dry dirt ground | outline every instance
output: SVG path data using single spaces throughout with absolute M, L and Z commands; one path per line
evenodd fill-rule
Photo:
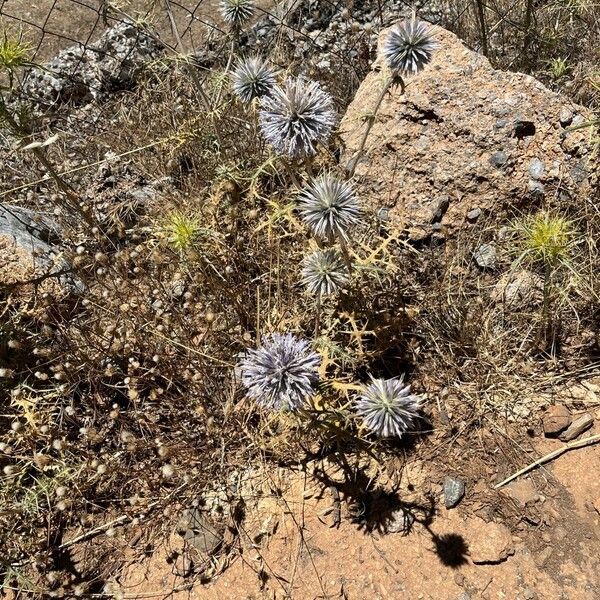
M 492 490 L 498 474 L 467 482 L 467 496 L 457 508 L 446 510 L 441 499 L 440 477 L 431 473 L 430 464 L 414 460 L 404 467 L 397 495 L 376 494 L 349 507 L 346 501 L 350 493 L 338 471 L 329 468 L 331 480 L 325 485 L 308 474 L 281 470 L 262 477 L 262 496 L 249 499 L 241 537 L 230 548 L 228 558 L 214 558 L 220 574 L 206 583 L 179 575 L 187 569 L 190 555 L 197 566 L 203 564 L 185 549 L 181 538 L 175 533 L 152 537 L 124 528 L 114 538 L 115 547 L 132 546 L 131 554 L 139 557 L 140 546 L 145 548 L 146 558 L 122 561 L 108 589 L 118 598 L 227 599 L 326 599 L 371 600 L 401 598 L 431 600 L 507 599 L 514 600 L 571 600 L 600 598 L 600 446 L 592 446 L 569 452 L 548 465 L 497 492 Z M 335 503 L 330 486 L 332 480 L 341 493 L 341 522 L 335 527 Z M 542 440 L 535 444 L 540 457 L 560 446 L 563 442 Z M 403 514 L 416 517 L 410 531 L 402 533 Z M 433 500 L 428 508 L 423 490 L 431 491 Z

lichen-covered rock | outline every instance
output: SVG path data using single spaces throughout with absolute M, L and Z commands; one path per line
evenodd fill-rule
M 484 214 L 500 213 L 509 206 L 521 206 L 539 196 L 560 194 L 584 203 L 596 185 L 598 174 L 587 129 L 568 130 L 564 116 L 567 110 L 574 115 L 572 123 L 588 121 L 593 116 L 583 107 L 574 105 L 566 98 L 549 90 L 534 78 L 523 74 L 494 70 L 486 58 L 470 50 L 453 34 L 437 26 L 431 28 L 439 46 L 429 66 L 422 72 L 406 79 L 406 91 L 403 96 L 399 86 L 393 88 L 383 101 L 356 169 L 359 191 L 365 202 L 376 210 L 387 206 L 391 225 L 407 230 L 412 240 L 426 240 L 440 221 L 447 236 L 468 223 L 475 206 Z M 388 72 L 379 58 L 362 84 L 341 123 L 340 129 L 345 148 L 342 159 L 347 164 L 358 150 L 365 127 L 365 116 L 372 113 Z M 379 39 L 380 46 L 390 30 L 384 30 Z
M 58 102 L 84 102 L 99 98 L 112 91 L 129 88 L 144 65 L 160 56 L 163 50 L 162 44 L 154 37 L 130 22 L 121 22 L 104 32 L 98 41 L 87 46 L 77 45 L 63 50 L 42 69 L 34 69 L 28 72 L 24 81 L 24 91 L 27 96 L 43 104 L 52 104 Z

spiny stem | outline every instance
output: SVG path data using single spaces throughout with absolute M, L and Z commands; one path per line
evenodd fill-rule
M 367 125 L 358 149 L 348 166 L 348 173 L 350 178 L 354 175 L 357 165 L 363 153 L 367 139 L 376 119 L 378 112 L 385 97 L 391 88 L 393 84 L 397 82 L 401 87 L 401 95 L 403 95 L 405 91 L 405 86 L 403 78 L 398 73 L 393 73 L 386 81 L 380 94 L 377 99 L 375 106 L 371 115 L 368 116 L 367 121 Z

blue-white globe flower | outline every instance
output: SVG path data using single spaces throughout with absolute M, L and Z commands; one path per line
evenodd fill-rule
M 391 70 L 400 74 L 414 74 L 422 70 L 431 60 L 434 51 L 437 45 L 431 34 L 429 26 L 425 23 L 416 19 L 412 19 L 396 25 L 392 28 L 384 42 L 382 50 L 385 61 Z
M 304 261 L 302 273 L 302 279 L 303 283 L 311 293 L 320 296 L 334 294 L 345 286 L 349 280 L 349 273 L 346 265 L 340 256 L 337 250 L 331 248 L 323 250 L 318 250 L 307 256 Z
M 246 387 L 248 396 L 255 400 L 266 409 L 295 411 L 305 406 L 319 380 L 318 369 L 320 365 L 320 356 L 310 348 L 308 342 L 297 338 L 292 334 L 274 334 L 263 337 L 262 346 L 257 349 L 248 349 L 238 365 L 241 375 L 242 384 Z
M 297 208 L 302 218 L 311 230 L 315 236 L 331 240 L 338 237 L 347 242 L 350 228 L 360 222 L 360 205 L 352 187 L 347 181 L 342 180 L 331 174 L 324 174 L 312 180 L 297 198 Z
M 224 21 L 232 27 L 238 29 L 240 28 L 253 16 L 255 8 L 253 0 L 222 0 L 220 4 L 220 11 Z
M 258 57 L 251 57 L 240 62 L 236 68 L 232 75 L 232 85 L 234 93 L 244 102 L 249 103 L 255 98 L 260 98 L 270 93 L 276 83 L 275 74 L 265 61 Z
M 318 144 L 327 144 L 336 121 L 336 117 L 331 96 L 317 83 L 302 77 L 288 78 L 283 85 L 274 87 L 271 94 L 262 98 L 259 119 L 260 126 L 265 138 L 279 153 L 294 159 L 307 157 L 316 153 Z
M 410 393 L 410 386 L 404 383 L 403 377 L 389 379 L 378 379 L 372 378 L 371 383 L 363 387 L 362 391 L 354 403 L 355 410 L 362 417 L 365 427 L 381 438 L 394 437 L 401 438 L 405 432 L 413 428 L 423 401 L 419 396 Z

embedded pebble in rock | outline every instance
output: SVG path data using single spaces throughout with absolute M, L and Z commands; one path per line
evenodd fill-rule
M 465 495 L 465 482 L 458 478 L 448 476 L 444 478 L 443 487 L 444 503 L 447 510 L 456 507 Z
M 534 158 L 531 162 L 529 168 L 529 174 L 531 178 L 537 180 L 541 179 L 544 173 L 545 167 L 544 162 L 537 158 Z
M 549 407 L 542 416 L 543 429 L 546 437 L 555 437 L 560 433 L 569 427 L 572 421 L 572 417 L 568 408 L 560 403 Z
M 469 222 L 467 215 L 475 206 L 501 220 L 513 214 L 516 207 L 527 212 L 533 196 L 561 194 L 565 203 L 575 202 L 579 205 L 591 202 L 598 177 L 598 164 L 594 160 L 594 144 L 584 129 L 565 131 L 559 124 L 560 115 L 568 101 L 528 75 L 494 69 L 485 57 L 468 49 L 456 35 L 434 24 L 430 30 L 441 50 L 434 52 L 431 63 L 410 79 L 404 94 L 394 87 L 382 102 L 356 167 L 357 192 L 367 207 L 375 211 L 384 205 L 389 209 L 391 229 L 405 232 L 410 240 L 420 241 L 431 237 L 432 199 L 444 196 L 450 200 L 440 219 L 446 240 L 451 242 Z M 340 124 L 339 130 L 344 150 L 340 162 L 347 166 L 355 160 L 365 131 L 364 115 L 372 112 L 381 90 L 381 79 L 389 72 L 380 55 L 359 88 Z M 581 164 L 590 172 L 586 179 L 578 182 L 572 176 L 573 166 Z M 588 109 L 573 104 L 573 110 L 591 120 L 594 114 Z M 390 31 L 385 28 L 378 38 L 382 45 Z
M 506 164 L 508 157 L 506 153 L 502 151 L 497 151 L 492 154 L 489 159 L 490 164 L 494 166 L 500 168 Z
M 481 209 L 477 208 L 474 208 L 474 209 L 468 212 L 467 215 L 467 219 L 472 222 L 477 221 L 481 215 Z
M 496 261 L 496 257 L 497 253 L 496 248 L 493 244 L 483 244 L 476 250 L 474 254 L 474 258 L 478 266 L 485 269 L 490 269 L 495 267 Z
M 569 108 L 565 107 L 560 110 L 559 121 L 562 127 L 567 127 L 572 123 L 573 119 L 573 112 Z
M 575 439 L 584 432 L 592 427 L 594 420 L 591 414 L 585 412 L 585 414 L 574 420 L 564 432 L 559 435 L 559 438 L 563 441 L 570 441 Z

